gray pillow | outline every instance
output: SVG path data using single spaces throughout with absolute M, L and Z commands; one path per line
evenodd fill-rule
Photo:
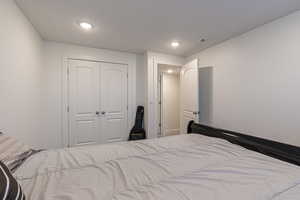
M 34 150 L 27 145 L 26 145 L 15 138 L 4 134 L 0 134 L 0 161 L 1 161 L 8 167 L 11 172 L 15 172 L 15 171 L 27 158 L 36 153 L 40 151 Z

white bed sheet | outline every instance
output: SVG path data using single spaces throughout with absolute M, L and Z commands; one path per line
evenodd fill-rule
M 129 142 L 56 150 L 44 151 L 33 156 L 22 165 L 15 174 L 29 200 L 133 200 L 137 199 L 144 200 L 243 200 L 295 200 L 300 199 L 300 167 L 248 150 L 223 140 L 194 134 L 189 135 L 181 135 L 135 142 Z

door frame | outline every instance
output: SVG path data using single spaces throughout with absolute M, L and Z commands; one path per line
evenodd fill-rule
M 61 112 L 62 116 L 61 123 L 61 134 L 62 132 L 61 139 L 62 147 L 70 147 L 70 133 L 69 110 L 69 60 L 77 60 L 93 62 L 104 63 L 118 64 L 127 65 L 127 82 L 128 80 L 127 87 L 128 87 L 127 92 L 127 102 L 128 106 L 127 117 L 127 131 L 129 136 L 130 130 L 134 123 L 135 116 L 136 102 L 136 62 L 132 61 L 129 57 L 128 59 L 123 59 L 119 62 L 120 59 L 113 56 L 110 60 L 104 60 L 100 58 L 95 58 L 75 56 L 70 56 L 68 57 L 63 57 L 62 62 L 62 98 L 61 103 L 62 101 Z
M 165 65 L 183 66 L 186 62 L 186 59 L 182 57 L 165 54 L 158 53 L 152 52 L 147 52 L 145 58 L 146 56 L 146 72 L 147 76 L 146 89 L 146 99 L 145 104 L 146 108 L 145 117 L 145 123 L 147 135 L 148 138 L 157 138 L 158 136 L 159 123 L 158 114 L 159 103 L 158 92 L 158 65 L 162 64 Z
M 157 136 L 162 137 L 166 136 L 164 134 L 164 114 L 163 109 L 164 109 L 163 105 L 164 107 L 163 100 L 164 96 L 163 95 L 163 88 L 164 72 L 161 72 L 159 75 L 159 79 L 158 81 L 160 82 L 159 85 L 160 86 L 159 91 L 159 102 L 158 106 L 160 109 L 160 115 L 159 122 L 160 124 L 159 129 L 160 135 Z

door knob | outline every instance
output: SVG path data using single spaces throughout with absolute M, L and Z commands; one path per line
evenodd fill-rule
M 96 111 L 96 115 L 99 115 L 101 113 L 98 111 Z
M 101 114 L 104 115 L 107 113 L 104 111 L 102 111 Z

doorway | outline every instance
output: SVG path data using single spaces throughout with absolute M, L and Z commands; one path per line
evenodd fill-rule
M 127 74 L 128 66 L 124 64 L 107 63 L 81 60 L 69 60 L 68 90 L 69 102 L 68 116 L 69 120 L 69 146 L 78 146 L 90 144 L 94 144 L 116 142 L 127 140 L 128 134 L 127 130 L 128 114 L 128 91 L 128 78 Z
M 160 64 L 158 67 L 158 95 L 159 101 L 158 112 L 159 125 L 158 129 L 159 131 L 158 136 L 161 137 L 167 136 L 176 135 L 180 134 L 180 71 L 181 67 L 177 66 L 168 65 L 164 65 Z

